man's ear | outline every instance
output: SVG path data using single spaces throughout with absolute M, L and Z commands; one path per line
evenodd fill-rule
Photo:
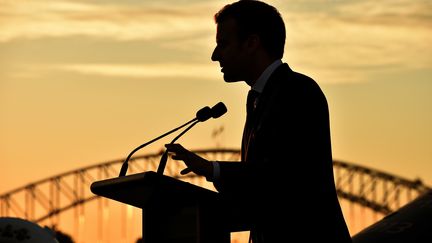
M 251 34 L 253 35 L 248 36 L 246 42 L 248 49 L 253 50 L 255 50 L 261 46 L 261 41 L 260 37 L 256 34 Z

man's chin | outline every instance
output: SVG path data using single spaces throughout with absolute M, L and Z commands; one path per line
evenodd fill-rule
M 225 82 L 230 83 L 242 81 L 241 79 L 226 75 L 225 73 L 223 77 Z

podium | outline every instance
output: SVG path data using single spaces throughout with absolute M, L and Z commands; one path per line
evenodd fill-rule
M 230 232 L 247 230 L 247 223 L 240 227 L 237 225 L 234 227 L 230 226 L 228 217 L 224 217 L 224 209 L 219 205 L 219 193 L 167 176 L 151 171 L 98 181 L 91 184 L 91 190 L 94 194 L 143 209 L 142 210 L 142 238 L 144 243 L 230 243 Z

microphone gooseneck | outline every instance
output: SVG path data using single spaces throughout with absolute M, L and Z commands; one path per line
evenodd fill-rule
M 128 162 L 134 153 L 140 149 L 178 130 L 188 125 L 190 125 L 171 141 L 171 144 L 175 142 L 179 138 L 199 122 L 203 122 L 207 120 L 211 117 L 213 118 L 217 118 L 223 115 L 227 110 L 225 106 L 221 101 L 211 108 L 207 106 L 202 108 L 197 111 L 195 118 L 176 128 L 163 134 L 158 137 L 153 139 L 150 141 L 139 146 L 132 151 L 127 157 L 123 163 L 119 175 L 119 177 L 125 176 L 127 172 L 128 168 Z M 157 172 L 162 175 L 166 165 L 168 155 L 168 151 L 166 150 L 162 156 Z
M 127 172 L 128 168 L 128 162 L 133 154 L 140 149 L 141 149 L 150 144 L 168 135 L 194 122 L 199 121 L 204 121 L 210 118 L 211 116 L 211 108 L 207 106 L 202 108 L 196 113 L 196 117 L 182 125 L 148 142 L 141 145 L 136 148 L 128 155 L 126 159 L 123 163 L 119 174 L 119 177 L 125 176 Z
M 144 147 L 166 136 L 176 131 L 197 120 L 197 118 L 195 118 L 178 127 L 164 134 L 159 136 L 160 137 L 155 138 L 152 140 L 139 146 L 132 151 L 127 157 L 125 161 L 123 163 L 120 172 L 119 177 L 125 176 L 128 169 L 128 162 L 131 157 L 135 152 Z
M 165 150 L 164 153 L 161 158 L 157 171 L 158 174 L 162 175 L 166 166 L 168 157 L 168 150 Z M 196 121 L 193 123 L 172 140 L 170 144 L 172 144 L 184 134 L 199 122 L 201 121 Z
M 218 118 L 227 112 L 227 109 L 224 103 L 220 102 L 219 102 L 211 108 L 209 113 L 213 119 Z M 158 169 L 158 173 L 163 175 L 163 171 L 166 165 L 168 157 L 168 152 L 166 149 L 163 155 L 162 155 L 160 163 Z M 180 136 L 181 136 L 187 131 L 193 127 L 198 121 L 191 125 L 186 129 L 171 142 L 172 145 Z M 188 168 L 187 168 L 183 170 L 182 169 L 181 174 L 186 174 L 192 171 Z M 210 118 L 205 119 L 206 120 Z

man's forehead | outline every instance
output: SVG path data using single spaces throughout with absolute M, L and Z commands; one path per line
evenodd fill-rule
M 237 25 L 236 21 L 232 18 L 227 18 L 226 20 L 222 21 L 217 24 L 217 32 L 216 37 L 217 39 L 222 38 L 232 37 L 236 36 L 237 32 Z

